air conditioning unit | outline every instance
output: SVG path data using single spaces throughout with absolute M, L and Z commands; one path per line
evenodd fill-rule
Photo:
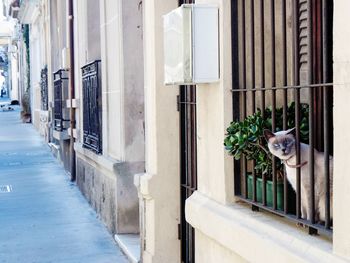
M 165 85 L 184 85 L 206 83 L 210 83 L 219 81 L 219 11 L 217 6 L 196 4 L 183 4 L 182 6 L 163 16 L 164 34 L 164 63 Z

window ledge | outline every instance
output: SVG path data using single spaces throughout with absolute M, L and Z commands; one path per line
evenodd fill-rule
M 116 167 L 120 162 L 112 158 L 97 154 L 88 149 L 84 148 L 81 143 L 74 143 L 74 148 L 79 157 L 83 159 L 84 161 L 88 162 L 93 165 L 97 163 L 103 168 L 109 171 L 110 172 L 114 172 Z
M 252 212 L 247 206 L 238 204 L 229 205 L 225 205 L 218 203 L 196 191 L 186 202 L 186 219 L 196 230 L 200 231 L 233 252 L 241 256 L 250 262 L 349 262 L 333 254 L 332 249 L 332 243 L 319 236 L 310 236 L 293 224 L 289 224 L 279 217 L 263 212 Z
M 67 131 L 67 130 L 60 131 L 54 130 L 53 131 L 53 137 L 56 139 L 62 141 L 71 139 L 70 138 L 70 137 Z

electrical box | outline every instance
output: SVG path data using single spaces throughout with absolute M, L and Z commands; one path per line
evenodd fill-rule
M 218 7 L 212 5 L 190 4 L 183 4 L 182 6 L 163 16 L 164 34 L 164 55 L 165 85 L 185 85 L 217 82 L 219 79 L 219 12 Z
M 70 55 L 69 51 L 70 52 L 69 48 L 66 48 L 66 47 L 62 49 L 62 67 L 63 69 L 67 69 L 67 71 L 70 67 Z

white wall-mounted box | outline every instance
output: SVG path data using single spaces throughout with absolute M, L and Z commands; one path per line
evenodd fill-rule
M 69 48 L 66 47 L 62 49 L 62 67 L 63 69 L 67 69 L 67 71 L 70 67 L 70 53 Z
M 190 4 L 184 4 L 178 8 L 163 16 L 164 32 L 164 55 L 165 85 L 194 84 L 217 82 L 219 79 L 219 12 L 218 7 L 212 5 Z

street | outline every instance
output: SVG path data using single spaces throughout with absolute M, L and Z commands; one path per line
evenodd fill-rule
M 16 105 L 14 111 L 0 111 L 0 262 L 13 263 L 80 262 L 87 263 L 128 262 L 96 214 L 84 198 L 74 183 L 70 182 L 69 177 L 59 163 L 51 154 L 49 148 L 31 124 L 23 124 L 20 119 L 20 108 Z

